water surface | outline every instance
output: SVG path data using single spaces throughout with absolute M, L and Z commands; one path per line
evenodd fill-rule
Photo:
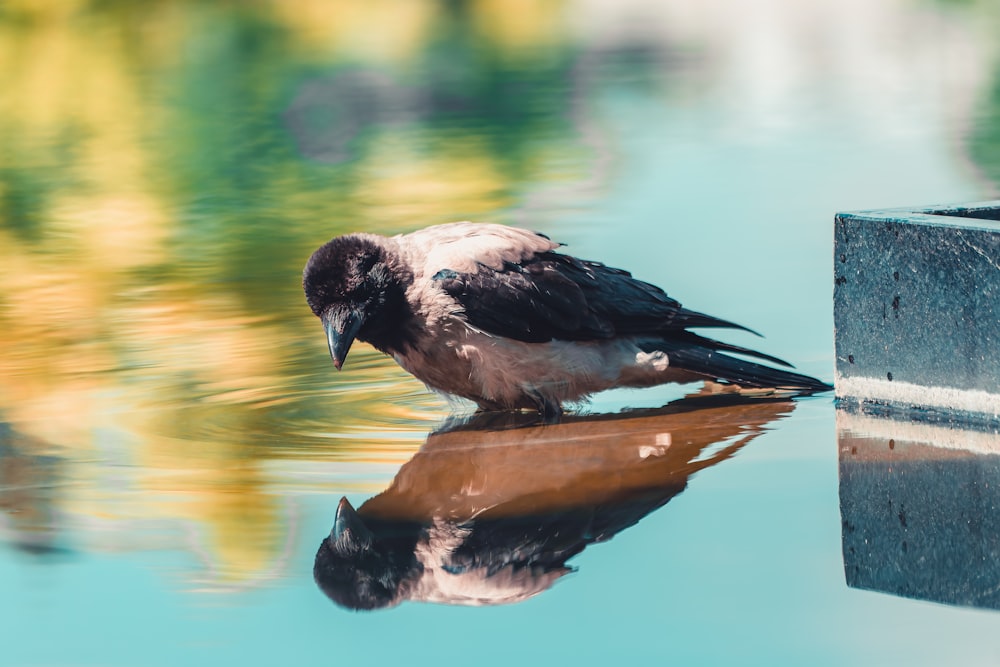
M 603 393 L 557 429 L 441 431 L 451 408 L 375 351 L 358 346 L 341 374 L 332 370 L 320 327 L 301 297 L 300 270 L 311 250 L 335 234 L 357 230 L 392 233 L 459 219 L 491 220 L 543 231 L 580 256 L 627 268 L 690 306 L 759 329 L 764 339 L 733 331 L 725 339 L 789 359 L 805 374 L 832 377 L 832 218 L 838 210 L 978 200 L 997 194 L 1000 115 L 996 12 L 989 2 L 772 3 L 594 2 L 312 2 L 200 3 L 165 0 L 148 4 L 21 1 L 0 7 L 0 622 L 3 665 L 348 664 L 435 663 L 460 657 L 482 664 L 648 660 L 686 664 L 994 664 L 1000 660 L 1000 615 L 963 597 L 901 594 L 848 573 L 843 519 L 859 507 L 842 498 L 843 444 L 831 396 L 749 406 L 680 401 L 697 386 Z M 380 611 L 353 613 L 330 601 L 313 579 L 316 557 L 343 496 L 364 516 L 408 525 L 409 536 L 465 532 L 467 560 L 447 564 L 455 573 L 508 572 L 505 591 L 475 608 L 489 594 L 466 579 L 464 605 L 438 584 Z

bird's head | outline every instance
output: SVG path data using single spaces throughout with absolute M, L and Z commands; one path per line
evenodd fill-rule
M 422 569 L 414 554 L 417 537 L 416 529 L 407 530 L 394 527 L 389 534 L 380 536 L 368 526 L 346 498 L 342 498 L 338 506 L 333 528 L 320 545 L 314 563 L 314 579 L 319 588 L 333 601 L 343 607 L 356 610 L 370 610 L 395 606 L 405 598 L 412 583 L 419 576 Z M 375 530 L 383 534 L 377 523 Z
M 333 363 L 339 371 L 356 337 L 384 350 L 392 347 L 407 311 L 405 292 L 407 282 L 411 280 L 401 268 L 382 237 L 369 234 L 352 234 L 332 239 L 314 252 L 306 264 L 303 274 L 303 287 L 309 307 L 323 322 Z

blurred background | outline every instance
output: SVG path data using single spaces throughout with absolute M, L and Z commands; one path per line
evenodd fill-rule
M 167 664 L 196 655 L 243 656 L 254 664 L 296 634 L 290 627 L 369 622 L 369 633 L 399 630 L 340 613 L 312 588 L 310 560 L 342 493 L 362 499 L 383 489 L 450 410 L 447 404 L 371 349 L 359 345 L 342 373 L 334 374 L 319 325 L 301 297 L 300 270 L 312 250 L 336 234 L 361 230 L 390 234 L 457 219 L 486 220 L 528 227 L 566 243 L 572 253 L 629 269 L 690 306 L 761 330 L 764 342 L 735 332 L 726 339 L 787 358 L 805 373 L 832 379 L 832 218 L 837 210 L 982 200 L 1000 193 L 1000 5 L 992 0 L 262 0 L 232 1 L 4 0 L 0 5 L 0 628 L 9 664 Z M 749 472 L 760 444 L 771 475 L 819 480 L 803 503 L 831 521 L 817 541 L 835 550 L 816 561 L 836 595 L 839 533 L 832 401 L 811 400 L 726 466 Z M 664 405 L 685 390 L 661 388 L 599 396 L 585 411 Z M 802 635 L 797 659 L 835 643 L 831 635 L 852 605 L 826 601 L 838 612 Z M 718 506 L 688 504 L 691 535 L 719 518 Z M 717 498 L 745 497 L 747 477 L 721 481 Z M 968 657 L 985 665 L 1000 649 L 973 642 Z M 630 549 L 660 549 L 659 538 L 635 530 Z M 784 601 L 781 619 L 801 618 L 805 600 Z M 894 656 L 905 636 L 890 632 L 879 647 Z M 604 662 L 623 648 L 603 643 L 589 658 Z M 747 655 L 777 659 L 777 638 Z M 914 661 L 951 656 L 911 646 Z M 594 577 L 605 595 L 626 585 Z M 43 639 L 54 632 L 71 644 L 64 651 Z M 638 643 L 631 649 L 648 658 L 663 649 Z M 317 635 L 301 655 L 324 652 Z M 180 641 L 157 658 L 139 654 Z M 550 640 L 530 633 L 539 656 Z M 964 628 L 997 621 L 952 619 Z M 520 632 L 527 616 L 504 616 Z M 106 637 L 120 633 L 132 637 L 118 647 Z

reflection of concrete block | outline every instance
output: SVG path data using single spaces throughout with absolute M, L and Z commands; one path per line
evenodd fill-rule
M 865 416 L 838 409 L 837 420 L 839 447 L 843 561 L 848 586 L 941 603 L 1000 609 L 1000 453 L 1000 442 L 993 433 Z
M 1000 201 L 965 206 L 912 211 L 895 210 L 837 214 L 835 229 L 835 264 L 836 394 L 843 402 L 906 411 L 919 418 L 969 420 L 1000 429 Z

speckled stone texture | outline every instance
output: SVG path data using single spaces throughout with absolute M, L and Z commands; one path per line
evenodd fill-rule
M 842 403 L 867 409 L 903 411 L 907 417 L 943 421 L 976 422 L 992 430 L 1000 429 L 1000 200 L 978 204 L 910 210 L 887 210 L 837 214 L 835 221 L 834 300 L 836 359 L 836 394 Z
M 924 424 L 854 414 L 838 409 L 837 419 L 844 578 L 850 587 L 954 605 L 1000 609 L 1000 515 L 1000 443 L 993 434 L 949 426 Z

